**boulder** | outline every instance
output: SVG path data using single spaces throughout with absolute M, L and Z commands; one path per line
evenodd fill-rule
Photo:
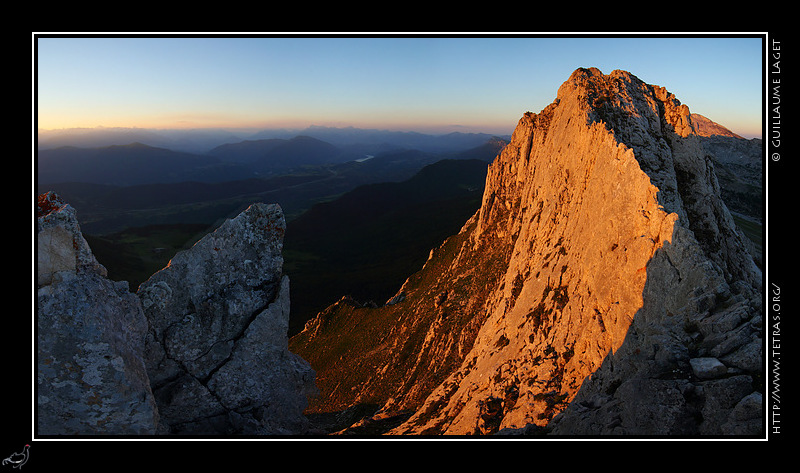
M 695 376 L 701 379 L 711 379 L 720 377 L 727 373 L 727 367 L 718 360 L 718 359 L 710 357 L 704 357 L 702 358 L 694 358 L 690 360 L 690 365 Z

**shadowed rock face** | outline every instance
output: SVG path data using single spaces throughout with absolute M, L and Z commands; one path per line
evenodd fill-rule
M 307 421 L 303 415 L 307 395 L 315 393 L 314 373 L 305 361 L 288 351 L 289 279 L 282 272 L 282 245 L 285 223 L 281 209 L 275 205 L 255 204 L 179 255 L 141 286 L 137 295 L 130 292 L 126 282 L 116 283 L 107 279 L 105 270 L 95 259 L 80 232 L 74 209 L 50 192 L 39 197 L 37 247 L 37 432 L 41 435 L 151 435 L 155 434 L 258 435 L 306 433 Z
M 511 140 L 489 168 L 482 207 L 459 233 L 433 252 L 425 267 L 408 280 L 391 304 L 374 310 L 339 304 L 320 314 L 292 343 L 323 377 L 321 411 L 369 401 L 383 406 L 376 419 L 409 410 L 415 413 L 390 434 L 485 434 L 553 431 L 562 434 L 726 434 L 750 429 L 753 411 L 735 405 L 758 392 L 756 373 L 760 364 L 759 291 L 761 276 L 720 198 L 713 166 L 694 131 L 689 109 L 662 87 L 648 85 L 624 70 L 605 75 L 596 69 L 579 69 L 560 87 L 556 100 L 539 113 L 522 116 Z M 319 356 L 314 346 L 332 346 L 350 339 L 350 350 L 337 360 Z M 726 368 L 693 372 L 693 358 L 715 358 Z M 346 366 L 370 366 L 369 377 L 347 372 Z M 728 329 L 719 331 L 718 319 L 726 319 Z M 359 324 L 357 335 L 342 332 Z
M 297 433 L 305 430 L 305 419 L 302 414 L 306 404 L 306 395 L 314 391 L 314 373 L 304 361 L 288 351 L 289 281 L 282 273 L 282 246 L 285 223 L 282 211 L 277 205 L 254 204 L 245 211 L 196 243 L 191 249 L 178 253 L 166 268 L 156 273 L 139 287 L 138 293 L 150 325 L 147 341 L 147 367 L 161 415 L 162 429 L 171 433 L 266 434 Z

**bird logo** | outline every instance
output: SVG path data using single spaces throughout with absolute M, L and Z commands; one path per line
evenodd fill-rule
M 2 460 L 2 464 L 5 465 L 10 464 L 14 468 L 20 469 L 27 462 L 29 455 L 29 451 L 30 445 L 26 444 L 23 449 L 22 453 L 14 453 L 8 457 Z

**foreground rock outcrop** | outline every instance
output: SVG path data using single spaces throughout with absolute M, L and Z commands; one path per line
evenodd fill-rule
M 396 435 L 442 434 L 677 435 L 752 435 L 762 431 L 759 397 L 763 391 L 761 348 L 761 274 L 721 197 L 713 163 L 694 129 L 689 109 L 664 88 L 647 84 L 622 70 L 606 75 L 596 69 L 579 69 L 562 85 L 553 103 L 537 114 L 523 115 L 509 143 L 489 168 L 482 207 L 460 232 L 433 251 L 423 270 L 409 278 L 389 305 L 373 309 L 341 302 L 323 312 L 292 340 L 292 347 L 316 368 L 322 394 L 310 411 L 320 413 L 372 405 L 371 415 L 339 433 L 364 432 L 369 424 L 390 426 L 380 431 Z
M 169 265 L 140 286 L 138 294 L 130 293 L 127 282 L 111 282 L 81 235 L 74 209 L 51 193 L 39 197 L 37 248 L 37 407 L 39 435 L 152 435 L 156 434 L 205 435 L 277 435 L 306 433 L 309 425 L 303 414 L 308 395 L 315 393 L 314 373 L 305 361 L 288 351 L 289 279 L 282 272 L 282 245 L 285 221 L 278 205 L 255 204 L 171 260 Z
M 147 341 L 147 368 L 161 417 L 161 428 L 169 433 L 186 434 L 290 434 L 303 432 L 307 427 L 302 411 L 306 406 L 306 396 L 314 393 L 314 373 L 305 361 L 288 351 L 289 280 L 282 272 L 282 246 L 285 223 L 282 211 L 277 205 L 254 204 L 238 216 L 227 221 L 188 250 L 178 253 L 167 266 L 139 286 L 138 293 L 150 325 Z
M 144 363 L 144 339 L 147 332 L 147 322 L 137 296 L 129 292 L 127 283 L 116 283 L 106 278 L 106 271 L 95 259 L 81 233 L 75 210 L 52 193 L 39 195 L 37 213 L 37 431 L 41 435 L 112 434 L 139 435 L 155 434 L 158 415 Z

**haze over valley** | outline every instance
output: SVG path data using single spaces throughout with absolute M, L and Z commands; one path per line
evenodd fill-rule
M 129 135 L 96 133 L 90 141 L 84 133 L 70 140 L 64 133 L 59 146 L 38 151 L 38 192 L 55 191 L 74 206 L 81 217 L 81 227 L 99 260 L 106 266 L 112 279 L 128 281 L 133 289 L 168 262 L 177 251 L 188 247 L 221 223 L 256 201 L 279 203 L 289 221 L 285 245 L 286 270 L 293 280 L 292 334 L 320 309 L 346 295 L 365 301 L 388 299 L 407 274 L 419 268 L 431 247 L 456 230 L 479 205 L 486 168 L 509 139 L 480 133 L 452 133 L 440 135 L 345 128 L 313 127 L 293 136 L 283 131 L 264 131 L 247 139 L 216 144 L 202 154 L 151 146 L 165 139 L 141 132 L 134 137 L 150 141 L 94 147 L 75 146 L 133 138 Z M 198 142 L 207 142 L 204 133 Z

